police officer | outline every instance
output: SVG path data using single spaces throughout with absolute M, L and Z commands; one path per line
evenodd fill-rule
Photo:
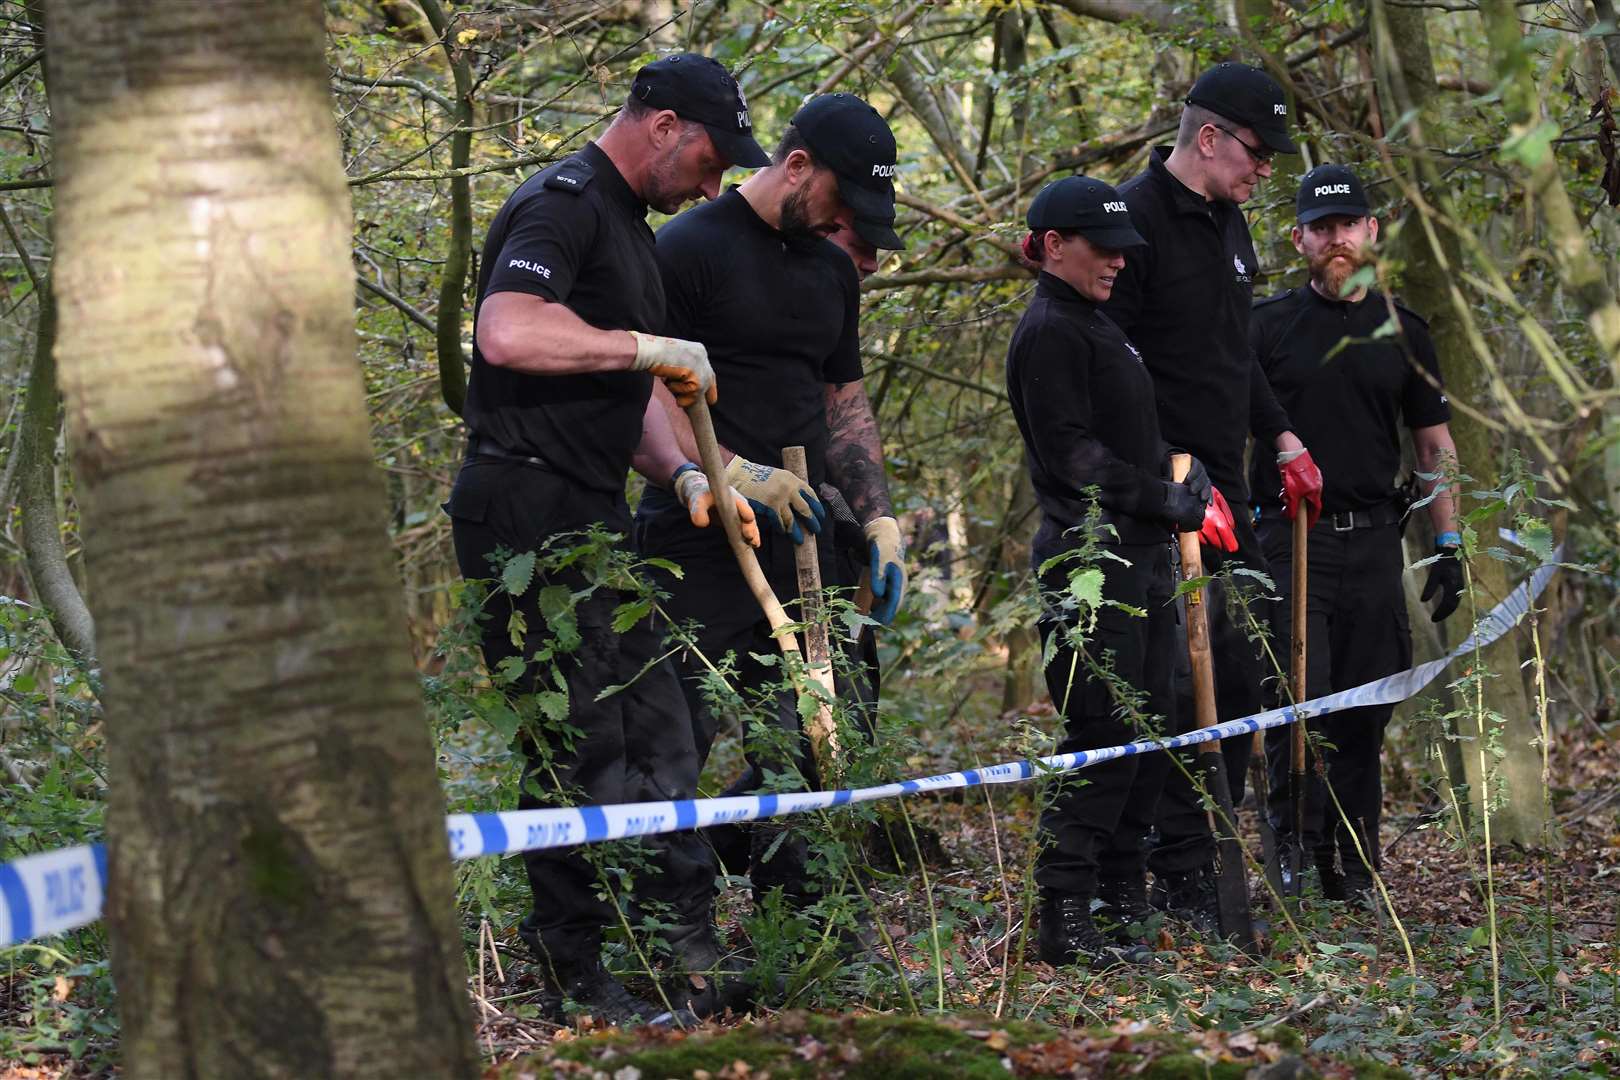
M 1313 516 L 1320 508 L 1321 477 L 1249 351 L 1248 330 L 1256 257 L 1241 205 L 1270 173 L 1272 154 L 1296 150 L 1288 134 L 1286 98 L 1278 84 L 1258 68 L 1225 62 L 1199 76 L 1187 97 L 1174 146 L 1154 149 L 1147 169 L 1120 187 L 1134 224 L 1148 246 L 1124 265 L 1104 310 L 1140 350 L 1155 381 L 1160 427 L 1167 439 L 1197 455 L 1229 500 L 1236 523 L 1236 551 L 1206 544 L 1203 559 L 1208 574 L 1238 565 L 1261 570 L 1266 564 L 1252 530 L 1243 465 L 1247 436 L 1273 449 L 1281 466 L 1288 516 L 1307 503 Z M 1207 927 L 1214 926 L 1213 843 L 1206 812 L 1186 769 L 1173 768 L 1166 779 L 1157 821 L 1159 841 L 1149 859 L 1155 875 L 1153 902 Z M 1210 618 L 1220 720 L 1228 720 L 1260 710 L 1260 663 L 1243 627 L 1230 616 L 1224 576 L 1211 587 Z M 1234 798 L 1241 799 L 1251 740 L 1245 737 L 1226 740 L 1223 749 Z M 1182 722 L 1191 723 L 1190 678 L 1178 678 Z
M 1042 625 L 1048 690 L 1067 723 L 1059 753 L 1114 745 L 1161 733 L 1176 710 L 1171 691 L 1176 625 L 1169 543 L 1172 531 L 1229 528 L 1202 464 L 1182 484 L 1168 481 L 1168 448 L 1160 435 L 1153 379 L 1136 348 L 1103 311 L 1123 267 L 1144 244 L 1119 193 L 1102 181 L 1073 175 L 1039 191 L 1027 213 L 1026 255 L 1041 267 L 1034 298 L 1013 333 L 1006 364 L 1009 399 L 1023 440 L 1041 518 L 1031 551 L 1046 601 Z M 1044 841 L 1034 874 L 1041 891 L 1039 953 L 1051 964 L 1142 962 L 1149 953 L 1122 929 L 1145 914 L 1143 844 L 1168 764 L 1164 754 L 1126 756 L 1086 770 L 1083 783 L 1064 782 L 1040 820 Z M 1097 538 L 1111 554 L 1093 563 L 1102 572 L 1101 601 L 1078 610 L 1068 584 L 1077 567 L 1059 557 L 1080 547 L 1093 501 L 1103 527 Z M 1092 900 L 1102 899 L 1116 923 L 1112 937 L 1093 920 Z M 1132 692 L 1145 698 L 1145 708 L 1131 701 Z
M 1320 458 L 1325 478 L 1322 516 L 1308 534 L 1308 697 L 1316 697 L 1386 676 L 1410 667 L 1412 654 L 1403 587 L 1402 517 L 1407 510 L 1394 485 L 1401 454 L 1398 424 L 1410 427 L 1418 472 L 1438 478 L 1423 485 L 1437 495 L 1428 505 L 1441 557 L 1431 565 L 1422 598 L 1439 597 L 1432 618 L 1440 622 L 1456 610 L 1462 586 L 1454 497 L 1442 474 L 1457 461 L 1436 355 L 1424 320 L 1359 282 L 1347 293 L 1347 282 L 1370 258 L 1379 228 L 1358 177 L 1346 166 L 1327 164 L 1309 171 L 1300 182 L 1292 241 L 1309 266 L 1308 282 L 1256 303 L 1250 338 L 1277 396 Z M 1336 900 L 1365 894 L 1373 885 L 1368 864 L 1379 866 L 1380 752 L 1393 706 L 1370 706 L 1331 714 L 1309 722 L 1345 819 L 1334 806 L 1312 768 L 1307 770 L 1303 848 L 1313 854 L 1325 895 Z M 1253 466 L 1259 536 L 1284 602 L 1272 604 L 1275 641 L 1290 641 L 1292 529 L 1281 513 L 1279 476 L 1271 460 L 1257 458 Z M 1277 728 L 1266 739 L 1271 769 L 1271 817 L 1280 839 L 1292 844 L 1295 825 L 1288 801 L 1289 733 Z
M 446 506 L 461 572 L 469 580 L 498 576 L 497 552 L 536 552 L 572 544 L 568 534 L 594 526 L 625 534 L 631 525 L 623 487 L 631 464 L 657 485 L 672 487 L 693 527 L 706 524 L 713 499 L 701 472 L 679 450 L 661 407 L 650 407 L 652 384 L 660 379 L 677 398 L 715 397 L 713 372 L 701 344 L 664 337 L 665 298 L 645 215 L 649 206 L 671 214 L 690 198 L 715 196 L 725 167 L 764 165 L 736 81 L 711 59 L 688 53 L 642 67 L 625 104 L 600 139 L 527 180 L 510 196 L 488 230 L 478 286 L 472 370 L 464 417 L 469 430 L 469 449 Z M 482 649 L 491 675 L 510 682 L 520 711 L 533 719 L 520 738 L 526 761 L 520 809 L 565 803 L 601 804 L 691 798 L 700 769 L 688 710 L 657 633 L 645 622 L 616 632 L 614 611 L 626 597 L 575 567 L 542 574 L 523 594 L 496 597 L 483 630 Z M 524 854 L 534 905 L 519 931 L 539 962 L 550 1014 L 560 1019 L 565 998 L 610 1024 L 670 1013 L 635 997 L 601 966 L 602 928 L 619 920 L 594 869 L 578 848 Z M 680 962 L 714 953 L 709 902 L 714 869 L 705 847 L 687 832 L 650 842 L 655 870 L 635 882 L 636 898 L 672 906 L 670 942 Z M 566 631 L 550 624 L 537 599 L 542 585 L 561 585 L 578 598 Z M 566 694 L 566 727 L 546 723 L 536 695 Z M 716 1007 L 700 979 L 674 1006 Z M 626 689 L 598 700 L 603 689 L 627 684 Z
M 796 112 L 769 166 L 713 202 L 684 213 L 659 231 L 658 255 L 669 300 L 669 332 L 703 343 L 728 388 L 713 417 L 731 485 L 754 504 L 765 534 L 759 559 L 779 598 L 797 595 L 794 543 L 822 530 L 827 515 L 815 491 L 825 480 L 841 491 L 867 542 L 877 621 L 888 622 L 899 604 L 905 584 L 903 553 L 886 486 L 881 438 L 863 387 L 858 331 L 859 284 L 849 257 L 825 239 L 843 219 L 863 218 L 873 244 L 901 247 L 891 226 L 896 143 L 881 115 L 849 93 L 815 97 Z M 698 753 L 707 755 L 720 721 L 702 694 L 707 665 L 731 654 L 737 663 L 733 685 L 768 727 L 764 741 L 800 746 L 799 721 L 793 694 L 774 693 L 762 704 L 761 690 L 781 684 L 782 671 L 768 662 L 779 650 L 722 537 L 696 530 L 655 491 L 638 508 L 638 538 L 643 551 L 680 564 L 684 576 L 663 583 L 671 596 L 665 606 L 676 622 L 696 621 L 698 654 L 689 652 L 678 661 L 699 726 Z M 754 829 L 752 882 L 758 896 L 780 885 L 790 900 L 809 902 L 813 888 L 804 879 L 800 843 L 777 843 L 773 829 Z M 782 447 L 805 446 L 809 480 L 804 484 L 782 467 Z M 671 422 L 688 453 L 695 452 L 685 415 L 671 411 Z M 823 580 L 837 580 L 832 544 L 820 546 Z M 781 774 L 792 769 L 775 751 L 764 768 Z M 808 756 L 800 752 L 798 767 L 814 783 Z

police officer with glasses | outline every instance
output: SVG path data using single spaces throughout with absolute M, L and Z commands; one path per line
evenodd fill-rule
M 1224 504 L 1201 463 L 1181 484 L 1168 480 L 1169 448 L 1160 435 L 1153 377 L 1135 346 L 1104 311 L 1121 271 L 1145 246 L 1119 193 L 1102 181 L 1073 175 L 1040 190 L 1027 212 L 1026 256 L 1041 268 L 1033 299 L 1014 332 L 1005 366 L 1008 391 L 1042 516 L 1031 554 L 1040 577 L 1045 610 L 1041 623 L 1047 687 L 1067 726 L 1058 753 L 1115 745 L 1164 733 L 1174 720 L 1173 669 L 1178 637 L 1169 547 L 1173 532 L 1206 530 L 1211 537 L 1232 527 Z M 1150 952 L 1129 930 L 1146 919 L 1144 847 L 1168 764 L 1165 754 L 1125 756 L 1057 781 L 1058 790 L 1040 820 L 1043 843 L 1034 874 L 1040 889 L 1039 954 L 1048 963 L 1102 966 L 1146 961 Z M 1070 576 L 1085 569 L 1062 556 L 1081 547 L 1092 519 L 1105 554 L 1093 564 L 1102 573 L 1101 600 L 1082 609 L 1071 595 Z
M 1348 167 L 1325 163 L 1301 179 L 1292 243 L 1308 264 L 1308 281 L 1255 304 L 1250 340 L 1275 392 L 1320 461 L 1325 478 L 1322 515 L 1308 534 L 1307 697 L 1318 697 L 1405 670 L 1413 661 L 1403 576 L 1402 519 L 1408 510 L 1395 485 L 1401 467 L 1400 424 L 1409 428 L 1425 495 L 1440 557 L 1429 566 L 1422 600 L 1437 599 L 1431 619 L 1446 620 L 1457 608 L 1463 584 L 1454 493 L 1444 474 L 1455 467 L 1456 455 L 1436 354 L 1424 319 L 1363 283 L 1356 273 L 1371 263 L 1379 229 L 1360 179 Z M 1369 706 L 1329 714 L 1308 722 L 1343 818 L 1313 768 L 1306 771 L 1304 835 L 1296 838 L 1288 785 L 1290 735 L 1276 728 L 1266 736 L 1271 780 L 1270 818 L 1280 839 L 1312 855 L 1324 895 L 1331 899 L 1363 898 L 1372 888 L 1371 868 L 1380 865 L 1381 745 L 1394 706 Z M 1291 640 L 1293 535 L 1279 496 L 1284 484 L 1272 460 L 1256 456 L 1252 472 L 1260 541 L 1283 599 L 1269 606 L 1275 642 Z
M 1245 445 L 1252 432 L 1258 455 L 1276 458 L 1286 492 L 1285 513 L 1319 513 L 1322 477 L 1251 355 L 1248 336 L 1256 256 L 1242 206 L 1271 171 L 1271 155 L 1296 151 L 1288 132 L 1288 107 L 1281 87 L 1263 71 L 1247 65 L 1223 62 L 1201 75 L 1188 93 L 1174 146 L 1154 149 L 1147 170 L 1120 187 L 1135 227 L 1148 245 L 1126 262 L 1104 309 L 1140 350 L 1156 385 L 1159 424 L 1166 438 L 1197 456 L 1230 500 L 1236 526 L 1235 545 L 1205 545 L 1203 560 L 1207 574 L 1238 566 L 1262 571 L 1266 564 L 1251 526 L 1244 470 Z M 1155 876 L 1153 902 L 1207 930 L 1217 925 L 1213 881 L 1214 841 L 1203 801 L 1189 775 L 1198 768 L 1189 752 L 1167 778 L 1157 821 L 1158 843 L 1149 859 Z M 1210 626 L 1216 674 L 1218 715 L 1222 722 L 1258 712 L 1262 701 L 1260 661 L 1243 625 L 1231 616 L 1224 575 L 1211 587 Z M 1246 736 L 1224 740 L 1223 752 L 1234 799 L 1241 801 L 1251 742 Z M 1183 721 L 1193 719 L 1190 677 L 1177 677 Z

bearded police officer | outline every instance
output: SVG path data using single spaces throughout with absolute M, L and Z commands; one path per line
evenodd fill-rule
M 1168 447 L 1160 436 L 1153 379 L 1136 348 L 1102 310 L 1123 267 L 1144 245 L 1118 192 L 1102 181 L 1076 175 L 1045 186 L 1027 211 L 1026 256 L 1041 267 L 1034 298 L 1013 334 L 1006 365 L 1009 399 L 1021 434 L 1042 519 L 1031 551 L 1045 601 L 1042 629 L 1048 689 L 1067 726 L 1058 753 L 1108 746 L 1162 734 L 1176 710 L 1171 688 L 1177 627 L 1169 543 L 1173 531 L 1231 529 L 1201 463 L 1182 484 L 1168 480 Z M 1034 876 L 1041 890 L 1039 949 L 1042 960 L 1055 964 L 1141 962 L 1149 953 L 1127 930 L 1145 917 L 1143 844 L 1168 764 L 1164 754 L 1130 755 L 1086 770 L 1083 783 L 1065 782 L 1040 818 L 1044 839 Z M 1092 514 L 1108 557 L 1094 559 L 1103 576 L 1101 602 L 1079 611 L 1069 585 L 1072 573 L 1088 569 L 1059 558 L 1081 547 Z M 1113 936 L 1093 921 L 1092 904 L 1100 898 L 1106 906 Z
M 712 370 L 701 344 L 663 337 L 666 301 L 645 216 L 648 205 L 671 214 L 692 197 L 714 198 L 727 165 L 763 166 L 736 83 L 720 64 L 699 55 L 678 55 L 643 67 L 628 99 L 601 139 L 523 182 L 496 216 L 486 239 L 475 308 L 475 341 L 465 417 L 470 433 L 467 456 L 447 503 L 460 570 L 468 580 L 499 576 L 499 555 L 569 547 L 568 534 L 595 526 L 623 534 L 630 525 L 623 487 L 631 464 L 657 485 L 674 485 L 692 526 L 706 524 L 713 499 L 650 398 L 655 375 L 678 397 L 715 396 Z M 700 768 L 687 707 L 658 635 L 645 623 L 616 631 L 615 610 L 626 597 L 575 567 L 542 573 L 520 594 L 493 597 L 481 640 L 486 663 L 497 683 L 507 683 L 526 722 L 521 739 L 527 762 L 519 808 L 692 798 Z M 633 997 L 601 964 L 602 929 L 618 921 L 604 884 L 578 847 L 524 854 L 535 905 L 519 930 L 539 962 L 549 1012 L 560 1020 L 564 998 L 608 1023 L 651 1018 L 669 1011 Z M 708 904 L 714 870 L 705 847 L 687 832 L 650 842 L 654 867 L 635 881 L 636 900 L 664 902 L 677 961 L 713 953 Z M 562 629 L 542 610 L 538 593 L 551 584 L 578 598 Z M 559 726 L 539 704 L 566 695 L 566 722 Z M 699 993 L 675 1002 L 676 1008 L 715 1006 Z
M 1256 304 L 1250 335 L 1260 362 L 1301 437 L 1310 441 L 1325 475 L 1322 517 L 1309 533 L 1307 696 L 1314 698 L 1405 670 L 1413 658 L 1403 588 L 1402 518 L 1406 508 L 1394 485 L 1401 455 L 1399 423 L 1410 428 L 1419 473 L 1436 478 L 1422 483 L 1435 497 L 1428 505 L 1440 556 L 1430 567 L 1422 599 L 1438 598 L 1432 619 L 1442 621 L 1456 609 L 1463 582 L 1454 497 L 1443 475 L 1457 461 L 1435 351 L 1423 319 L 1351 278 L 1370 258 L 1379 231 L 1361 183 L 1348 167 L 1328 164 L 1312 169 L 1300 182 L 1292 241 L 1308 263 L 1309 281 Z M 1307 769 L 1304 835 L 1297 839 L 1313 857 L 1324 894 L 1337 900 L 1367 894 L 1379 856 L 1380 751 L 1393 706 L 1373 706 L 1332 713 L 1310 723 L 1343 819 L 1313 769 Z M 1284 600 L 1272 606 L 1274 641 L 1290 641 L 1292 530 L 1280 511 L 1278 474 L 1271 460 L 1257 457 L 1253 465 L 1259 537 Z M 1288 804 L 1289 734 L 1278 728 L 1266 740 L 1271 767 L 1271 819 L 1280 839 L 1292 844 L 1295 822 Z
M 713 415 L 730 483 L 753 504 L 763 529 L 760 563 L 780 598 L 797 595 L 794 543 L 823 529 L 827 514 L 815 491 L 824 480 L 839 489 L 867 541 L 877 621 L 893 618 L 906 580 L 898 526 L 890 508 L 879 433 L 863 387 L 858 332 L 859 284 L 849 257 L 825 239 L 842 221 L 861 219 L 870 243 L 901 247 L 891 227 L 896 143 L 881 115 L 852 94 L 829 94 L 812 99 L 795 114 L 769 166 L 717 200 L 681 215 L 659 231 L 658 254 L 669 299 L 671 332 L 703 343 L 728 390 Z M 708 666 L 731 654 L 737 663 L 733 684 L 776 731 L 775 741 L 800 746 L 798 714 L 793 694 L 776 692 L 767 705 L 756 708 L 762 689 L 781 685 L 777 645 L 722 536 L 695 530 L 655 492 L 638 508 L 638 537 L 643 551 L 680 564 L 684 576 L 666 582 L 671 617 L 698 624 L 697 651 L 679 661 L 699 725 L 698 752 L 707 754 L 720 721 L 701 693 Z M 809 899 L 797 843 L 777 843 L 771 829 L 754 830 L 756 861 L 751 875 L 757 896 L 779 884 L 793 901 Z M 806 447 L 808 483 L 782 468 L 783 446 Z M 696 452 L 684 414 L 672 409 L 671 421 L 688 452 Z M 837 580 L 831 543 L 820 547 L 823 580 Z M 791 772 L 789 762 L 774 752 L 763 766 L 771 772 Z M 798 766 L 814 781 L 808 757 L 800 752 Z
M 1195 453 L 1229 499 L 1237 525 L 1235 554 L 1207 545 L 1203 565 L 1212 574 L 1228 566 L 1265 567 L 1251 524 L 1242 462 L 1248 434 L 1274 450 L 1282 466 L 1289 516 L 1308 503 L 1312 515 L 1319 510 L 1321 478 L 1249 352 L 1248 329 L 1256 256 L 1241 206 L 1270 172 L 1273 153 L 1293 153 L 1284 92 L 1265 72 L 1243 64 L 1223 63 L 1201 75 L 1188 95 L 1174 147 L 1154 149 L 1147 170 L 1121 186 L 1134 225 L 1148 245 L 1122 269 L 1105 310 L 1141 351 L 1155 382 L 1160 424 L 1166 439 Z M 1158 817 L 1159 842 L 1151 856 L 1155 904 L 1193 917 L 1200 925 L 1214 925 L 1213 844 L 1206 811 L 1187 772 L 1175 767 L 1166 779 Z M 1257 712 L 1261 701 L 1259 660 L 1242 627 L 1229 615 L 1225 577 L 1217 578 L 1209 603 L 1219 716 L 1223 721 Z M 1223 748 L 1234 797 L 1240 799 L 1251 740 L 1245 737 L 1226 740 Z M 1184 721 L 1191 722 L 1190 679 L 1180 679 Z

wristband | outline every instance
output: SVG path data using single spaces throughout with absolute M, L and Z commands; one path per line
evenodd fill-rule
M 670 481 L 672 487 L 685 472 L 698 470 L 700 466 L 688 461 L 677 467 L 671 475 Z
M 1462 539 L 1459 533 L 1455 531 L 1446 531 L 1439 534 L 1436 538 L 1436 544 L 1437 548 L 1456 548 L 1460 547 L 1462 543 Z

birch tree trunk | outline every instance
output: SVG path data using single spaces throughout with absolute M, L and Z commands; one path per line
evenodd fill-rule
M 439 788 L 385 533 L 384 487 L 373 465 L 353 336 L 350 208 L 326 82 L 319 0 L 51 0 L 49 47 L 57 174 L 58 356 L 104 675 L 109 758 L 110 931 L 128 1077 L 474 1076 L 476 1069 Z

